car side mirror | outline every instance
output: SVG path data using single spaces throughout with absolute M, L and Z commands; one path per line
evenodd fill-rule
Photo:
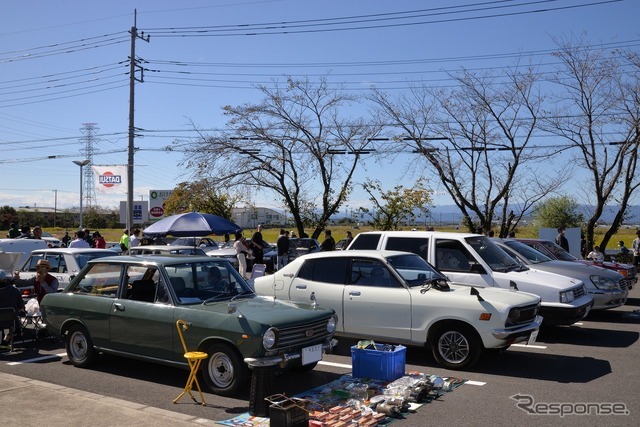
M 470 262 L 470 270 L 468 270 L 472 273 L 482 274 L 486 274 L 486 271 L 483 266 L 476 262 Z

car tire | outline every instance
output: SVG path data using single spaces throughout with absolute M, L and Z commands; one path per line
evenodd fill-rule
M 481 341 L 475 330 L 469 326 L 455 323 L 448 323 L 438 327 L 432 335 L 430 340 L 431 344 L 431 349 L 434 357 L 439 364 L 449 369 L 459 370 L 468 368 L 474 365 L 478 360 L 482 351 L 482 346 Z
M 230 397 L 235 395 L 247 385 L 249 369 L 237 351 L 231 346 L 225 343 L 214 343 L 207 348 L 207 352 L 209 356 L 203 363 L 203 373 L 205 381 L 210 391 L 218 395 Z
M 86 328 L 80 325 L 72 325 L 67 332 L 65 342 L 65 346 L 68 359 L 75 367 L 85 368 L 94 364 L 97 358 L 98 354 L 94 347 L 91 339 Z

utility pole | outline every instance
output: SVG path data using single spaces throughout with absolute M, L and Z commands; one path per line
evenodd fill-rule
M 143 82 L 143 74 L 144 68 L 138 64 L 135 52 L 135 42 L 138 37 L 144 41 L 149 42 L 149 36 L 145 36 L 143 31 L 139 36 L 136 29 L 137 21 L 137 10 L 134 8 L 134 24 L 130 31 L 131 37 L 130 68 L 130 84 L 129 117 L 128 146 L 127 177 L 127 201 L 126 205 L 127 213 L 127 221 L 126 228 L 131 230 L 133 226 L 133 213 L 132 209 L 133 205 L 134 173 L 134 150 L 135 128 L 134 123 L 135 81 Z M 136 70 L 140 70 L 140 79 L 136 78 Z

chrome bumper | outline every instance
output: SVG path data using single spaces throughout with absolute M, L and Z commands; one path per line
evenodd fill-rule
M 506 340 L 521 337 L 529 334 L 539 329 L 542 324 L 543 316 L 537 315 L 533 322 L 525 326 L 515 329 L 496 329 L 492 330 L 492 334 L 496 339 Z
M 282 368 L 286 367 L 291 361 L 301 358 L 301 352 L 295 352 L 293 353 L 286 353 L 279 355 L 260 358 L 245 358 L 244 361 L 250 368 L 259 367 L 273 367 L 277 365 Z M 331 339 L 331 340 L 322 344 L 323 352 L 331 351 L 339 342 L 335 339 Z

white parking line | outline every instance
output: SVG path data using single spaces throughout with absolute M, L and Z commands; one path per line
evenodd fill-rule
M 66 356 L 66 353 L 58 353 L 60 354 L 55 354 L 38 357 L 36 358 L 28 359 L 16 362 L 10 362 L 6 364 L 11 366 L 24 364 L 38 362 L 43 360 L 56 359 L 60 359 L 65 356 Z
M 325 361 L 319 361 L 318 364 L 328 366 L 342 368 L 351 370 L 352 369 L 352 365 L 348 364 L 344 364 Z M 464 383 L 466 384 L 479 386 L 483 386 L 486 385 L 486 382 L 482 382 L 469 380 Z
M 511 347 L 531 348 L 538 349 L 545 349 L 548 347 L 546 346 L 537 345 L 519 344 L 512 344 Z

